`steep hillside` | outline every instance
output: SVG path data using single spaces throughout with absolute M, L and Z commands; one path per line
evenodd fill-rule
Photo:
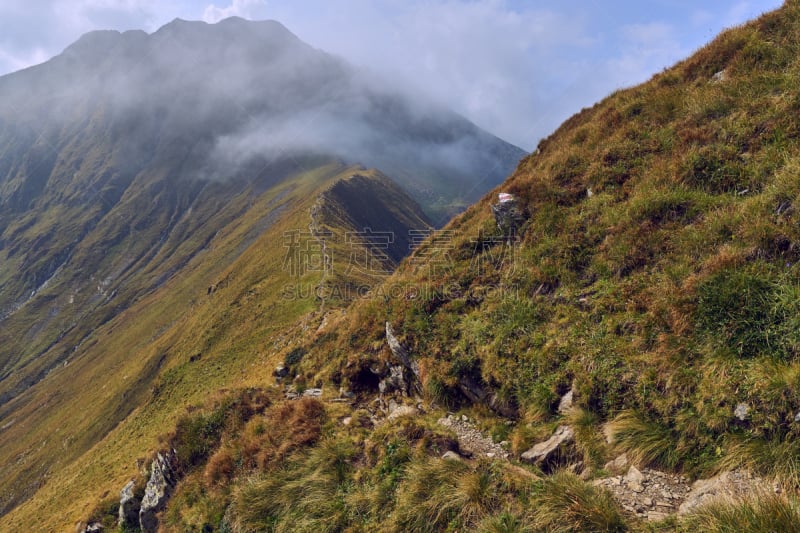
M 436 241 L 424 243 L 388 282 L 414 290 L 414 297 L 368 302 L 351 310 L 357 330 L 344 329 L 336 345 L 367 359 L 388 357 L 388 348 L 371 348 L 389 320 L 418 360 L 428 392 L 444 404 L 468 404 L 456 384 L 468 377 L 501 395 L 528 422 L 554 420 L 559 396 L 574 386 L 576 402 L 601 423 L 625 413 L 664 437 L 663 448 L 649 460 L 694 472 L 748 456 L 739 452 L 744 442 L 775 446 L 793 441 L 800 402 L 793 378 L 797 371 L 800 234 L 797 218 L 800 116 L 797 55 L 800 8 L 793 2 L 745 27 L 730 30 L 687 60 L 635 88 L 619 92 L 570 119 L 523 162 L 500 190 L 515 194 L 527 215 L 519 243 L 503 255 L 490 205 L 497 197 L 491 194 L 448 225 L 448 246 Z M 746 421 L 735 420 L 734 411 L 739 402 L 751 406 Z M 430 260 L 437 253 L 450 259 L 433 275 Z M 520 424 L 520 450 L 528 443 Z M 309 372 L 321 361 L 308 359 Z
M 218 233 L 203 253 L 162 286 L 96 329 L 62 366 L 4 406 L 3 430 L 0 436 L 3 505 L 7 511 L 39 490 L 36 501 L 15 512 L 34 512 L 36 524 L 58 530 L 86 513 L 86 506 L 105 491 L 115 491 L 135 467 L 137 459 L 155 446 L 156 438 L 189 407 L 222 387 L 251 385 L 271 379 L 270 354 L 286 342 L 283 332 L 308 312 L 313 315 L 346 303 L 343 297 L 316 290 L 333 278 L 361 287 L 369 288 L 386 274 L 346 269 L 355 255 L 354 265 L 366 262 L 391 270 L 396 265 L 391 255 L 402 255 L 393 243 L 383 251 L 362 242 L 346 243 L 348 234 L 363 234 L 363 228 L 340 218 L 343 213 L 355 213 L 359 223 L 390 226 L 405 233 L 430 227 L 413 201 L 381 174 L 361 168 L 332 165 L 292 179 L 291 183 L 260 196 L 244 215 Z M 334 192 L 355 182 L 366 183 L 363 199 L 377 209 L 390 198 L 391 204 L 375 218 L 361 206 L 336 197 Z M 252 224 L 271 214 L 272 222 L 244 252 L 238 251 Z M 237 258 L 229 264 L 226 260 L 234 252 Z M 296 294 L 286 288 L 300 288 Z
M 343 530 L 621 531 L 651 528 L 605 493 L 568 472 L 544 475 L 567 465 L 588 479 L 607 476 L 606 462 L 625 451 L 630 462 L 696 478 L 737 467 L 778 482 L 780 494 L 659 523 L 663 530 L 791 530 L 798 520 L 800 376 L 800 213 L 800 4 L 790 0 L 779 10 L 724 33 L 695 55 L 638 87 L 620 91 L 570 119 L 521 163 L 509 180 L 425 242 L 370 296 L 322 322 L 314 335 L 297 334 L 282 352 L 298 354 L 290 361 L 297 381 L 355 393 L 352 404 L 276 401 L 249 423 L 229 426 L 208 462 L 193 465 L 163 517 L 167 530 Z M 449 461 L 438 456 L 465 444 L 437 420 L 447 410 L 461 410 L 486 433 L 508 443 L 511 463 L 493 456 Z M 575 441 L 567 453 L 538 468 L 518 465 L 517 459 L 535 443 L 545 441 L 559 425 L 571 426 Z M 490 207 L 501 190 L 515 195 L 524 220 L 518 236 L 501 234 Z M 573 404 L 561 399 L 570 390 Z
M 4 514 L 98 442 L 150 398 L 154 390 L 175 390 L 153 388 L 182 359 L 208 353 L 223 333 L 211 331 L 216 323 L 229 324 L 227 315 L 211 317 L 217 306 L 182 341 L 195 352 L 174 351 L 165 336 L 219 293 L 234 265 L 245 265 L 250 277 L 238 287 L 245 317 L 261 317 L 272 324 L 265 330 L 245 323 L 236 327 L 236 336 L 264 335 L 259 342 L 275 342 L 274 335 L 309 311 L 339 306 L 369 290 L 410 251 L 409 230 L 426 231 L 444 215 L 459 211 L 513 169 L 523 152 L 472 125 L 461 117 L 380 84 L 340 60 L 304 44 L 279 23 L 229 19 L 214 25 L 176 20 L 150 35 L 137 32 L 90 32 L 49 62 L 0 78 L 0 429 L 0 514 Z M 231 382 L 237 362 L 215 363 L 215 379 L 202 380 L 192 393 L 199 397 Z M 152 416 L 154 420 L 170 419 L 181 404 L 177 399 Z M 269 287 L 258 305 L 247 292 L 267 278 Z M 378 165 L 394 182 L 379 171 L 366 171 L 361 164 Z
M 298 174 L 337 160 L 377 167 L 390 174 L 435 217 L 458 210 L 502 178 L 523 154 L 446 110 L 434 108 L 378 86 L 340 60 L 308 47 L 277 22 L 250 23 L 237 18 L 212 25 L 177 20 L 151 35 L 140 32 L 96 32 L 88 34 L 49 62 L 0 79 L 0 274 L 0 406 L 40 379 L 53 367 L 64 362 L 91 330 L 157 288 L 200 253 L 217 232 L 243 214 L 256 196 Z M 257 223 L 240 250 L 259 234 Z

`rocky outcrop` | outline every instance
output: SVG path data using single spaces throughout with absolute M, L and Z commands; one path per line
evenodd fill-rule
M 608 489 L 625 511 L 648 520 L 660 520 L 677 512 L 678 508 L 686 497 L 690 490 L 688 477 L 647 469 L 638 470 L 635 466 L 630 466 L 626 474 L 597 480 L 593 484 Z M 614 461 L 620 466 L 623 461 L 618 458 Z
M 690 513 L 699 507 L 719 499 L 740 499 L 744 497 L 762 494 L 777 490 L 770 483 L 745 471 L 726 471 L 710 479 L 698 480 L 692 484 L 691 490 L 687 495 L 684 502 L 679 507 L 678 514 L 685 514 Z
M 574 443 L 574 432 L 572 428 L 565 425 L 558 427 L 554 433 L 547 441 L 537 444 L 521 455 L 521 459 L 526 462 L 533 464 L 541 468 L 543 472 L 548 473 L 552 472 L 560 466 L 564 466 L 574 454 L 572 447 Z
M 628 469 L 630 463 L 628 459 L 627 454 L 623 453 L 612 461 L 610 461 L 604 465 L 604 469 L 608 471 L 613 474 L 618 475 L 624 472 Z
M 482 434 L 469 420 L 466 416 L 458 417 L 455 415 L 449 415 L 446 417 L 440 418 L 437 423 L 452 430 L 456 434 L 459 445 L 459 449 L 469 454 L 493 458 L 499 458 L 506 459 L 509 455 L 501 443 L 496 443 L 490 438 Z
M 399 392 L 405 395 L 409 395 L 409 385 L 405 377 L 406 371 L 405 367 L 400 365 L 389 366 L 389 373 L 379 381 L 379 393 L 384 394 L 395 392 Z
M 702 505 L 721 499 L 730 500 L 777 490 L 764 480 L 745 471 L 733 471 L 725 472 L 713 478 L 695 481 L 691 486 L 688 477 L 647 469 L 638 470 L 635 466 L 630 466 L 625 474 L 596 480 L 593 484 L 608 489 L 624 510 L 641 518 L 649 520 L 661 520 L 675 514 L 689 514 Z M 617 468 L 628 461 L 624 454 L 605 466 L 608 470 L 610 465 Z
M 491 206 L 492 211 L 498 228 L 507 239 L 509 245 L 511 240 L 520 235 L 521 228 L 526 219 L 526 215 L 519 203 L 518 199 L 512 195 L 507 193 L 500 193 L 498 203 Z
M 123 530 L 127 529 L 131 529 L 139 526 L 139 520 L 140 502 L 135 496 L 134 492 L 135 484 L 135 480 L 131 480 L 120 492 L 120 501 L 118 513 L 118 524 Z
M 559 414 L 563 415 L 567 415 L 572 411 L 574 402 L 574 390 L 570 389 L 560 400 L 557 410 Z
M 390 365 L 389 370 L 389 375 L 384 378 L 379 385 L 379 387 L 382 393 L 395 390 L 400 391 L 407 395 L 417 394 L 421 393 L 420 385 L 420 371 L 418 363 L 411 359 L 410 355 L 407 349 L 402 345 L 394 334 L 391 324 L 387 321 L 385 325 L 385 330 L 387 343 L 395 360 L 400 365 Z
M 280 380 L 288 376 L 289 374 L 289 368 L 283 364 L 278 364 L 273 372 L 274 377 Z
M 155 533 L 158 529 L 158 523 L 157 514 L 165 508 L 167 502 L 173 491 L 178 480 L 174 467 L 176 458 L 174 450 L 166 453 L 158 453 L 151 466 L 151 474 L 146 486 L 139 513 L 139 524 L 143 533 Z

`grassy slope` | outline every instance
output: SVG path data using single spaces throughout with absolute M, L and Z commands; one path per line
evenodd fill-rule
M 728 31 L 694 56 L 639 87 L 617 93 L 570 119 L 528 158 L 502 188 L 520 196 L 531 216 L 515 254 L 502 260 L 499 244 L 476 251 L 474 240 L 496 234 L 487 197 L 447 226 L 455 235 L 446 250 L 428 242 L 385 283 L 399 298 L 377 298 L 356 304 L 327 328 L 329 333 L 304 339 L 308 351 L 298 367 L 308 380 L 354 386 L 363 368 L 390 357 L 383 336 L 383 321 L 390 320 L 421 365 L 426 398 L 441 405 L 470 406 L 457 387 L 466 376 L 483 383 L 520 414 L 511 427 L 483 407 L 472 410 L 490 430 L 509 440 L 519 453 L 561 421 L 555 410 L 560 394 L 575 386 L 579 445 L 589 465 L 599 466 L 614 453 L 598 436 L 607 421 L 616 429 L 619 449 L 628 449 L 646 463 L 699 475 L 742 462 L 793 483 L 799 398 L 798 285 L 800 177 L 799 5 L 791 3 L 743 28 Z M 234 491 L 219 488 L 243 524 L 265 520 L 286 528 L 302 517 L 306 526 L 404 529 L 429 511 L 428 529 L 467 526 L 498 530 L 522 522 L 548 527 L 558 515 L 576 519 L 574 528 L 621 530 L 626 526 L 604 499 L 571 478 L 532 483 L 529 474 L 490 464 L 458 466 L 427 458 L 440 452 L 445 438 L 425 420 L 345 430 L 334 424 L 346 408 L 329 407 L 319 446 L 292 455 L 277 486 L 266 478 L 243 484 L 249 473 L 242 472 Z M 202 396 L 182 380 L 193 366 L 174 358 L 161 374 L 169 385 L 164 400 L 179 405 Z M 243 300 L 240 316 L 214 307 L 244 346 L 258 346 L 245 317 L 252 313 L 253 305 Z M 46 485 L 35 500 L 5 518 L 6 523 L 22 524 L 64 486 L 64 480 Z M 174 504 L 177 515 L 213 492 L 200 477 L 191 478 Z M 166 432 L 166 419 L 138 417 L 116 430 L 153 435 Z M 71 490 L 93 486 L 111 462 L 97 462 Z M 269 384 L 269 366 L 255 366 L 239 384 Z M 749 419 L 740 423 L 732 414 L 739 401 L 750 404 Z M 210 318 L 193 322 L 204 335 L 214 335 Z M 431 273 L 430 258 L 439 253 L 443 268 Z M 263 513 L 247 517 L 249 504 L 264 504 Z M 121 471 L 107 490 L 118 490 L 126 476 Z M 263 346 L 267 353 L 285 353 L 286 345 Z M 585 501 L 571 515 L 558 506 Z M 131 445 L 129 458 L 146 453 Z
M 578 427 L 578 445 L 587 463 L 596 468 L 625 449 L 641 464 L 706 476 L 722 468 L 745 465 L 797 488 L 798 424 L 794 418 L 800 407 L 800 321 L 800 88 L 800 4 L 789 1 L 783 8 L 745 26 L 728 31 L 687 60 L 638 87 L 616 93 L 570 119 L 523 162 L 501 189 L 518 195 L 530 214 L 520 245 L 504 260 L 500 244 L 476 250 L 475 243 L 497 233 L 487 197 L 445 227 L 454 234 L 447 247 L 427 242 L 382 287 L 399 298 L 375 298 L 353 306 L 332 329 L 335 333 L 310 341 L 300 367 L 307 373 L 355 387 L 364 369 L 391 358 L 382 331 L 388 319 L 420 363 L 426 400 L 450 407 L 471 406 L 458 387 L 468 377 L 495 392 L 499 401 L 518 410 L 518 419 L 510 428 L 483 406 L 473 410 L 489 430 L 511 440 L 514 451 L 522 452 L 563 419 L 556 412 L 559 396 L 574 386 L 578 412 L 569 421 Z M 379 490 L 387 456 L 395 446 L 377 430 L 355 437 L 331 426 L 323 445 L 354 438 L 344 480 L 329 486 L 339 506 L 321 511 L 321 520 L 368 529 L 380 523 L 401 531 L 409 511 L 403 502 L 432 488 L 397 485 Z M 269 484 L 241 484 L 233 499 L 245 526 L 265 519 L 280 530 L 302 515 L 305 501 L 286 500 L 285 508 L 265 507 L 261 516 L 247 515 L 247 503 L 262 497 L 286 498 L 294 485 L 313 487 L 316 477 L 300 469 L 284 490 Z M 487 517 L 508 505 L 511 519 L 545 527 L 547 517 L 526 515 L 531 494 L 511 483 L 493 488 L 511 499 L 481 507 Z M 396 469 L 416 480 L 431 451 L 422 450 Z M 401 445 L 417 446 L 422 431 L 405 432 Z M 571 481 L 560 480 L 566 502 L 594 495 L 569 496 Z M 733 412 L 741 402 L 750 407 L 746 420 L 738 420 Z M 615 446 L 607 446 L 602 434 L 607 427 L 617 436 Z M 475 525 L 473 518 L 458 515 L 450 525 Z M 438 272 L 431 272 L 430 259 L 438 254 L 444 260 Z M 316 450 L 293 462 L 313 464 Z M 626 527 L 609 514 L 609 528 Z M 377 445 L 381 451 L 375 458 L 368 450 Z
M 353 310 L 355 331 L 347 331 L 319 353 L 336 350 L 386 356 L 370 347 L 389 318 L 428 371 L 428 386 L 458 402 L 453 385 L 467 373 L 500 390 L 528 420 L 551 420 L 557 398 L 575 382 L 579 404 L 606 421 L 627 408 L 670 429 L 681 444 L 681 463 L 696 463 L 699 454 L 716 449 L 724 433 L 780 439 L 795 431 L 792 419 L 800 404 L 792 386 L 798 348 L 796 302 L 800 237 L 797 223 L 800 109 L 796 34 L 800 7 L 790 5 L 745 27 L 728 31 L 696 55 L 641 86 L 619 92 L 570 119 L 526 160 L 501 188 L 520 196 L 531 216 L 521 243 L 502 269 L 480 268 L 481 261 L 500 260 L 498 246 L 476 254 L 474 240 L 495 233 L 488 197 L 447 226 L 453 233 L 450 268 L 434 277 L 412 257 L 388 283 L 435 289 L 426 296 L 368 303 Z M 754 407 L 748 424 L 733 424 L 733 407 L 746 400 Z M 437 246 L 428 243 L 416 256 L 428 256 Z M 713 81 L 713 74 L 725 70 L 724 81 Z
M 320 304 L 313 299 L 285 299 L 283 289 L 288 284 L 318 284 L 319 274 L 311 271 L 296 279 L 283 269 L 285 231 L 308 230 L 309 211 L 317 196 L 355 171 L 367 178 L 390 187 L 386 179 L 372 172 L 332 165 L 301 175 L 257 198 L 245 215 L 226 227 L 211 243 L 206 251 L 194 258 L 180 274 L 93 333 L 67 365 L 19 398 L 8 419 L 15 421 L 0 433 L 5 494 L 43 485 L 35 498 L 1 519 L 4 528 L 32 522 L 57 530 L 84 516 L 88 505 L 107 491 L 117 491 L 119 484 L 136 473 L 135 458 L 147 455 L 166 426 L 172 426 L 185 407 L 202 402 L 210 392 L 226 387 L 265 382 L 273 369 L 267 358 L 281 342 L 279 334 Z M 250 248 L 228 266 L 249 231 L 271 210 L 278 210 L 274 221 Z M 333 250 L 334 262 L 346 264 L 348 250 Z M 348 226 L 331 227 L 337 239 L 355 228 Z M 330 207 L 342 213 L 348 206 L 325 203 L 323 213 Z M 425 227 L 423 219 L 408 217 L 405 222 Z M 210 284 L 217 286 L 212 295 L 205 294 Z M 373 285 L 374 279 L 351 279 Z M 413 213 L 416 207 L 408 205 L 406 210 Z

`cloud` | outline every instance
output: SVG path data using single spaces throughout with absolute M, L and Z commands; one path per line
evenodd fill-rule
M 23 0 L 4 0 L 0 5 L 0 74 L 20 69 L 43 61 L 59 53 L 82 34 L 97 29 L 153 29 L 158 22 L 158 12 L 169 12 L 172 2 L 156 2 L 152 0 L 81 0 L 77 1 L 55 0 L 40 0 L 34 3 Z
M 569 0 L 556 3 L 521 0 L 35 0 L 5 0 L 0 3 L 0 73 L 14 70 L 58 53 L 87 30 L 140 28 L 150 32 L 176 17 L 214 22 L 229 16 L 279 20 L 308 43 L 344 57 L 394 80 L 397 84 L 424 93 L 462 113 L 481 126 L 528 149 L 571 114 L 619 87 L 632 85 L 680 59 L 722 30 L 780 5 L 780 0 L 710 0 L 697 7 L 689 3 L 656 2 L 649 4 L 628 0 L 608 4 Z
M 266 5 L 265 0 L 233 0 L 229 6 L 220 8 L 213 4 L 207 6 L 203 14 L 203 20 L 209 23 L 215 23 L 226 18 L 234 16 L 245 18 L 254 18 L 255 13 Z

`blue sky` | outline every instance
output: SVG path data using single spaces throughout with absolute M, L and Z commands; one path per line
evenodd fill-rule
M 400 84 L 443 102 L 489 131 L 528 150 L 568 117 L 616 89 L 637 84 L 692 53 L 726 27 L 734 26 L 782 5 L 780 0 L 697 1 L 631 0 L 604 2 L 585 0 L 536 1 L 506 0 L 4 0 L 0 4 L 0 75 L 41 62 L 57 54 L 86 31 L 94 29 L 143 29 L 150 32 L 175 18 L 213 22 L 232 15 L 253 19 L 277 19 L 308 43 L 391 78 Z

